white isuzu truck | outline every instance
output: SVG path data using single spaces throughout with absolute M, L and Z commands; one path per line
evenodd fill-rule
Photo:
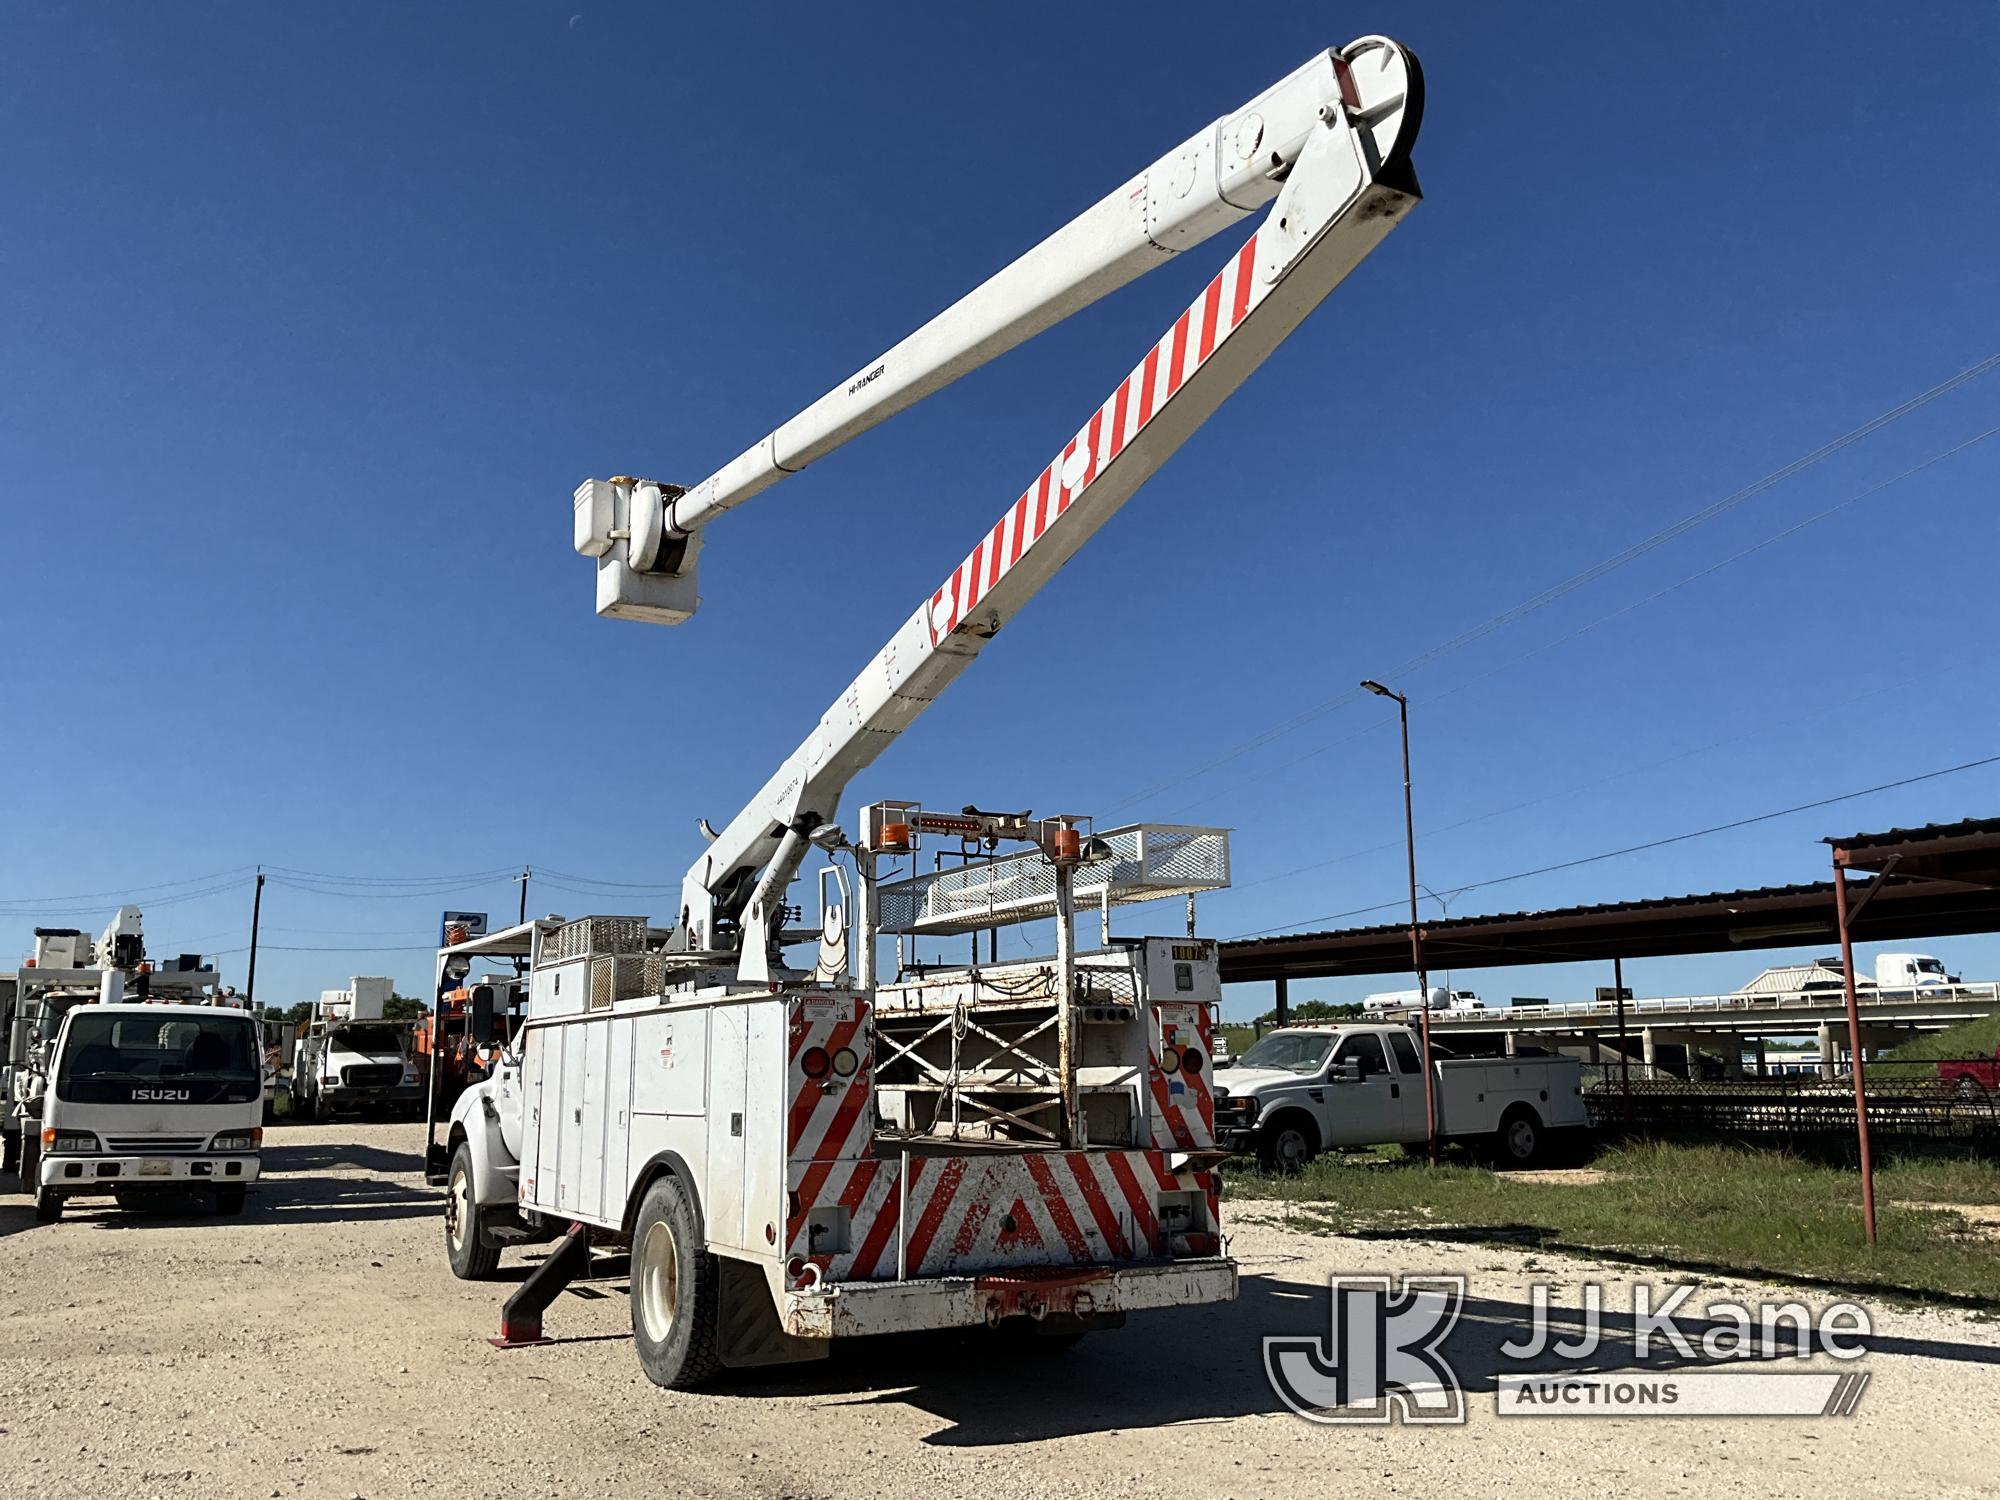
M 1420 197 L 1410 156 L 1423 109 L 1417 60 L 1393 40 L 1369 36 L 1311 60 L 1201 130 L 705 479 L 688 487 L 630 476 L 587 480 L 573 493 L 573 545 L 596 563 L 599 614 L 680 625 L 699 607 L 698 562 L 708 522 L 1155 266 L 1269 207 L 1267 214 L 1124 379 L 986 528 L 770 777 L 690 865 L 669 921 L 617 916 L 530 923 L 442 951 L 438 987 L 477 958 L 519 959 L 529 970 L 528 1016 L 493 1075 L 461 1095 L 428 1172 L 447 1188 L 445 1246 L 458 1275 L 483 1275 L 509 1240 L 561 1233 L 563 1242 L 507 1304 L 502 1339 L 539 1339 L 540 1313 L 600 1239 L 631 1245 L 632 1331 L 646 1375 L 669 1387 L 701 1383 L 720 1366 L 816 1357 L 840 1336 L 983 1324 L 1070 1336 L 1141 1310 L 1233 1298 L 1237 1271 L 1221 1247 L 1209 1059 L 1217 982 L 1215 946 L 1191 935 L 1074 950 L 1078 892 L 1101 908 L 1226 885 L 1226 844 L 1217 831 L 1149 825 L 1095 834 L 1083 818 L 872 804 L 851 841 L 835 823 L 846 788 L 1404 218 Z M 1039 960 L 979 963 L 875 981 L 878 942 L 975 934 L 1053 918 L 1057 952 Z M 1074 704 L 1036 725 L 995 728 L 1031 756 L 1118 756 L 1126 732 Z M 642 755 L 619 807 L 654 809 L 678 791 L 672 751 Z M 1324 363 L 1298 366 L 1334 402 L 1367 363 L 1335 339 Z M 838 861 L 823 871 L 819 916 L 804 926 L 787 896 L 813 851 Z M 773 601 L 835 576 L 811 559 L 774 559 Z M 745 660 L 742 691 L 782 691 L 787 675 Z M 606 350 L 643 379 L 649 353 Z M 475 1040 L 493 1024 L 474 987 Z M 923 838 L 947 840 L 918 868 Z
M 146 957 L 141 912 L 122 907 L 95 943 L 74 929 L 37 929 L 35 953 L 15 975 L 5 1077 L 9 1154 L 41 1220 L 55 1220 L 69 1197 L 110 1195 L 123 1207 L 141 1206 L 169 1191 L 204 1190 L 223 1213 L 241 1211 L 245 1186 L 258 1176 L 263 1090 L 263 1059 L 256 1021 L 199 955 L 184 954 L 159 962 Z
M 255 1020 L 242 1008 L 158 1003 L 94 1003 L 73 1008 L 63 1019 L 54 1044 L 36 1151 L 24 1159 L 23 1178 L 34 1183 L 36 1218 L 55 1221 L 68 1198 L 109 1195 L 122 1207 L 140 1207 L 170 1191 L 206 1190 L 220 1214 L 241 1212 L 247 1187 L 259 1174 L 262 1122 L 263 1053 Z

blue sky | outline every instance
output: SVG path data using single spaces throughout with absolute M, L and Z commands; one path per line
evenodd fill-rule
M 1430 89 L 1417 162 L 1428 200 L 855 787 L 852 794 L 1232 825 L 1240 888 L 1203 905 L 1210 934 L 1306 925 L 1398 898 L 1403 873 L 1393 708 L 1351 687 L 1382 675 L 1412 696 L 1422 879 L 1452 888 L 1971 761 L 1999 750 L 1990 606 L 2000 439 L 1896 477 L 2000 423 L 2000 373 L 1977 379 L 1659 547 L 1477 638 L 1430 653 L 1996 352 L 2000 11 L 1966 2 L 1883 16 L 1857 7 L 1299 7 L 1240 25 L 1212 7 L 1074 8 L 619 7 L 569 0 L 559 6 L 12 6 L 0 26 L 0 470 L 9 583 L 1 592 L 0 953 L 24 949 L 35 914 L 95 927 L 136 887 L 157 949 L 215 951 L 240 983 L 252 864 L 368 878 L 367 885 L 283 873 L 267 888 L 260 996 L 291 1000 L 370 971 L 422 988 L 441 906 L 512 911 L 509 867 L 542 866 L 535 910 L 670 910 L 642 887 L 671 888 L 696 851 L 695 816 L 725 819 L 1233 248 L 1226 234 L 718 523 L 705 551 L 702 615 L 677 632 L 595 619 L 590 565 L 568 548 L 568 492 L 589 474 L 699 477 L 1163 151 L 1325 46 L 1384 29 L 1420 53 Z M 1465 896 L 1454 914 L 1821 878 L 1821 835 L 1996 812 L 2000 765 Z M 1760 956 L 1635 964 L 1640 993 L 1737 986 Z M 1583 993 L 1603 975 L 1555 970 L 1457 976 L 1490 995 Z M 1979 978 L 2000 972 L 2000 941 L 1954 938 L 1930 946 Z M 1343 999 L 1379 983 L 1298 988 Z

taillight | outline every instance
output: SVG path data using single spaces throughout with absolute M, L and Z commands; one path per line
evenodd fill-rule
M 807 1079 L 822 1079 L 830 1071 L 831 1061 L 828 1054 L 824 1048 L 816 1046 L 807 1049 L 801 1056 L 801 1067 Z
M 831 1070 L 840 1078 L 852 1078 L 857 1071 L 859 1063 L 858 1055 L 851 1047 L 843 1047 L 834 1053 L 831 1059 Z

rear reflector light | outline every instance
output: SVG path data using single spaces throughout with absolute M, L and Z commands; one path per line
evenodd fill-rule
M 829 1056 L 824 1048 L 815 1046 L 807 1049 L 801 1056 L 801 1067 L 806 1079 L 818 1079 L 824 1077 L 832 1066 Z

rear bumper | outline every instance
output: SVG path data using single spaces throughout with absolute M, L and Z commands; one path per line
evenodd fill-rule
M 783 1308 L 784 1330 L 793 1336 L 820 1339 L 988 1325 L 1013 1316 L 1039 1321 L 1051 1316 L 1089 1320 L 1145 1310 L 1233 1301 L 1237 1295 L 1237 1265 L 1231 1258 L 1215 1257 L 1148 1265 L 1097 1268 L 1070 1275 L 939 1277 L 917 1280 L 837 1283 L 827 1288 L 786 1293 Z
M 260 1159 L 255 1153 L 182 1156 L 148 1155 L 44 1155 L 39 1162 L 39 1186 L 64 1194 L 102 1193 L 118 1189 L 246 1184 L 259 1178 Z

